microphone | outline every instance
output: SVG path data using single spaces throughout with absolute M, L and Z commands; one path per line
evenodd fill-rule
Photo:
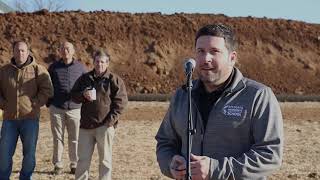
M 188 75 L 192 73 L 196 65 L 196 61 L 194 59 L 190 58 L 191 59 L 187 59 L 184 64 L 184 70 L 186 75 Z

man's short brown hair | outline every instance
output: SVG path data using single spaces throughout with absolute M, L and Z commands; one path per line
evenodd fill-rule
M 12 50 L 14 50 L 15 46 L 20 43 L 24 43 L 27 47 L 27 48 L 30 52 L 29 45 L 26 41 L 21 40 L 17 40 L 13 42 L 12 45 Z
M 236 38 L 234 33 L 230 27 L 226 25 L 222 24 L 209 24 L 200 28 L 196 34 L 195 40 L 195 44 L 196 43 L 199 37 L 208 35 L 210 36 L 214 36 L 221 37 L 225 39 L 225 43 L 227 48 L 229 52 L 235 51 L 237 46 Z

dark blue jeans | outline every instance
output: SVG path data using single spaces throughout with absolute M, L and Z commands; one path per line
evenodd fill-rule
M 13 163 L 12 158 L 15 152 L 17 142 L 19 135 L 21 140 L 23 149 L 23 156 L 22 167 L 20 171 L 20 175 L 19 180 L 30 180 L 36 164 L 35 155 L 39 129 L 39 123 L 38 119 L 26 119 L 24 120 L 4 120 L 2 124 L 0 142 L 0 180 L 9 180 L 12 170 L 12 165 Z

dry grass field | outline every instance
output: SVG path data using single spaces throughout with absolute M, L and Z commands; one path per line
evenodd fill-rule
M 127 110 L 122 117 L 119 125 L 116 131 L 115 143 L 113 153 L 113 162 L 114 166 L 113 173 L 113 179 L 124 180 L 142 180 L 147 179 L 151 180 L 162 179 L 167 179 L 160 172 L 156 161 L 155 150 L 156 143 L 154 137 L 161 122 L 163 116 L 168 106 L 168 102 L 130 102 Z M 284 118 L 285 142 L 284 161 L 280 171 L 279 170 L 269 178 L 273 180 L 292 179 L 320 179 L 320 120 L 319 116 L 320 108 L 320 103 L 316 102 L 305 102 L 303 103 L 281 103 L 281 106 Z M 52 149 L 52 143 L 50 125 L 48 117 L 48 110 L 44 108 L 42 114 L 42 119 L 40 125 L 40 131 L 37 149 L 37 164 L 33 178 L 36 180 L 45 180 L 50 179 L 61 180 L 74 179 L 74 177 L 68 173 L 69 171 L 67 160 L 67 153 L 64 154 L 65 164 L 65 174 L 55 176 L 50 172 L 54 169 L 51 163 Z M 14 163 L 13 172 L 11 179 L 18 179 L 22 155 L 21 150 L 21 144 L 20 141 L 14 157 Z M 91 179 L 98 179 L 98 160 L 97 153 L 95 151 L 91 166 Z

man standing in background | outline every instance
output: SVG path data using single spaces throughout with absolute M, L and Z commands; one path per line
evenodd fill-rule
M 79 153 L 79 159 L 75 175 L 75 180 L 87 180 L 89 177 L 89 171 L 92 155 L 94 151 L 95 143 L 97 146 L 99 157 L 99 180 L 111 180 L 112 162 L 112 148 L 115 131 L 118 121 L 120 115 L 123 111 L 128 101 L 125 85 L 122 79 L 117 75 L 109 70 L 110 56 L 102 50 L 99 51 L 95 52 L 93 59 L 94 69 L 80 77 L 75 84 L 72 90 L 72 97 L 75 102 L 82 103 L 79 139 L 79 145 L 78 149 Z
M 49 71 L 52 81 L 54 89 L 54 96 L 49 101 L 50 116 L 51 122 L 51 127 L 53 138 L 53 156 L 52 161 L 54 165 L 54 174 L 61 174 L 63 171 L 63 163 L 62 158 L 64 146 L 64 138 L 65 128 L 67 129 L 68 135 L 68 147 L 70 163 L 70 170 L 71 174 L 74 174 L 76 169 L 78 159 L 77 150 L 79 133 L 80 117 L 80 112 L 81 104 L 77 104 L 71 101 L 71 96 L 70 92 L 74 84 L 79 77 L 86 72 L 85 66 L 74 58 L 75 50 L 73 44 L 69 42 L 63 42 L 59 50 L 61 58 L 60 60 L 55 62 L 49 67 Z
M 4 66 L 0 70 L 0 107 L 3 111 L 3 121 L 0 140 L 0 180 L 9 180 L 11 175 L 13 162 L 12 159 L 16 148 L 18 137 L 21 139 L 23 151 L 23 157 L 19 180 L 30 180 L 36 164 L 35 154 L 39 130 L 40 107 L 46 104 L 48 98 L 53 95 L 53 89 L 49 74 L 46 68 L 36 63 L 34 57 L 31 56 L 26 42 L 22 41 L 18 41 L 13 44 L 13 57 L 10 63 Z

